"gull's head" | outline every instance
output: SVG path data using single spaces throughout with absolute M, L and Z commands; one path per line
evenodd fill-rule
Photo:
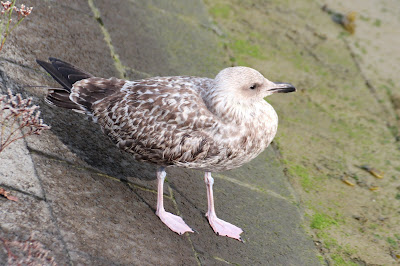
M 234 96 L 234 98 L 244 100 L 259 100 L 275 93 L 287 93 L 296 91 L 295 87 L 288 83 L 273 82 L 268 80 L 259 72 L 251 68 L 238 66 L 239 67 L 232 67 L 226 68 L 219 72 L 215 79 L 215 83 L 214 88 L 218 91 L 227 95 Z

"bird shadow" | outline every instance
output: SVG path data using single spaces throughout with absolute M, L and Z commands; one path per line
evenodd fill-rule
M 152 180 L 156 179 L 156 166 L 151 164 L 135 161 L 132 155 L 119 149 L 115 145 L 102 131 L 99 125 L 92 122 L 84 115 L 76 113 L 70 110 L 60 109 L 55 107 L 42 104 L 41 110 L 44 121 L 49 121 L 52 133 L 56 135 L 60 141 L 66 145 L 70 151 L 76 155 L 90 166 L 106 174 L 123 180 L 127 180 L 131 177 L 143 180 Z
M 0 69 L 0 92 L 4 94 L 8 87 L 12 89 L 13 93 L 20 93 L 25 97 L 33 97 L 33 103 L 40 106 L 41 117 L 45 123 L 51 126 L 50 130 L 73 154 L 92 168 L 113 177 L 123 180 L 128 180 L 135 178 L 146 181 L 156 179 L 156 166 L 151 164 L 135 161 L 132 155 L 117 148 L 107 136 L 103 134 L 99 125 L 89 120 L 87 116 L 75 112 L 71 110 L 60 108 L 46 104 L 43 98 L 39 97 L 33 92 L 21 86 Z M 56 158 L 62 156 L 63 151 L 61 147 L 56 147 L 57 143 L 53 142 L 46 145 L 55 145 L 37 152 L 44 154 L 49 150 L 51 151 L 58 150 Z M 35 145 L 31 146 L 28 140 L 28 148 L 35 151 Z M 68 161 L 66 154 L 64 158 L 59 158 Z

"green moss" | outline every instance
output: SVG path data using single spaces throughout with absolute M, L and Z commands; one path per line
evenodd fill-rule
M 370 18 L 362 15 L 360 15 L 359 18 L 364 21 L 370 21 Z
M 321 255 L 317 255 L 317 257 L 321 264 L 324 264 L 325 262 L 325 258 Z
M 217 18 L 221 18 L 225 19 L 229 18 L 230 14 L 231 14 L 232 10 L 230 6 L 225 4 L 217 4 L 215 5 L 209 9 L 209 11 L 213 17 Z
M 331 250 L 331 249 L 335 249 L 338 245 L 338 244 L 337 240 L 332 237 L 326 232 L 322 231 L 318 231 L 317 234 L 316 234 L 319 239 L 321 239 L 321 240 L 325 247 Z
M 359 264 L 350 261 L 350 262 L 345 260 L 341 255 L 337 254 L 333 254 L 331 257 L 334 262 L 334 265 L 339 265 L 352 266 L 356 266 Z
M 361 51 L 363 54 L 367 54 L 367 50 L 363 47 L 362 49 L 361 47 Z
M 311 228 L 316 229 L 324 229 L 328 228 L 333 225 L 338 225 L 338 222 L 333 218 L 326 214 L 320 213 L 318 212 L 314 214 L 311 223 Z
M 381 26 L 381 20 L 380 19 L 376 19 L 373 24 L 374 26 L 379 27 Z
M 369 225 L 369 228 L 373 230 L 374 230 L 379 226 L 377 224 L 373 223 Z
M 307 62 L 301 53 L 300 52 L 298 53 L 293 54 L 292 60 L 291 61 L 297 69 L 298 69 L 305 72 L 310 73 L 311 69 L 309 64 L 307 64 Z
M 346 245 L 343 250 L 344 250 L 345 253 L 349 255 L 355 254 L 357 251 L 356 249 L 351 247 L 350 245 Z
M 345 265 L 346 262 L 345 261 L 341 256 L 337 254 L 333 254 L 331 257 L 332 259 L 335 263 L 335 265 Z
M 311 178 L 309 173 L 307 169 L 303 166 L 299 165 L 292 165 L 290 166 L 289 167 L 289 173 L 294 176 L 300 177 L 300 181 L 301 185 L 306 192 L 308 192 L 314 187 L 314 183 L 312 178 Z
M 347 37 L 349 37 L 351 34 L 349 32 L 345 31 L 342 31 L 338 34 L 338 38 L 341 39 Z
M 344 247 L 343 247 L 339 245 L 337 240 L 330 236 L 328 232 L 322 231 L 318 231 L 317 233 L 317 237 L 321 240 L 325 247 L 330 250 L 331 254 L 331 258 L 334 262 L 334 265 L 358 265 L 353 262 L 349 261 L 345 261 L 347 260 L 342 257 L 343 252 L 346 256 L 350 256 L 356 252 L 356 250 L 348 245 Z
M 263 40 L 265 38 L 261 33 L 257 32 L 253 31 L 255 32 L 251 32 L 250 31 L 249 36 L 256 39 L 257 40 Z
M 327 248 L 330 249 L 337 246 L 338 244 L 336 239 L 333 238 L 329 238 L 325 240 L 324 243 Z
M 393 248 L 397 248 L 398 247 L 398 243 L 397 242 L 394 238 L 390 237 L 389 238 L 388 236 L 387 241 Z
M 259 46 L 250 42 L 250 41 L 242 39 L 237 39 L 232 42 L 231 47 L 231 48 L 235 54 L 236 55 L 246 55 L 260 59 L 265 58 L 265 56 L 263 55 Z

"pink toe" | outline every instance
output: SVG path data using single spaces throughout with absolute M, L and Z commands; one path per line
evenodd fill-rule
M 216 234 L 221 236 L 225 236 L 236 239 L 240 241 L 242 241 L 240 235 L 243 231 L 242 229 L 230 223 L 224 221 L 220 219 L 215 216 L 211 216 L 210 218 L 209 216 L 209 222 L 211 226 Z
M 183 221 L 184 220 L 180 217 L 164 211 L 165 212 L 160 212 L 158 215 L 162 222 L 168 226 L 171 230 L 181 235 L 182 234 L 184 234 L 186 232 L 195 232 Z

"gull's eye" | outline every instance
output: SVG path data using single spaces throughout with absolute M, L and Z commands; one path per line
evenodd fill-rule
M 252 84 L 254 85 L 250 86 L 250 89 L 254 90 L 255 88 L 256 90 L 257 84 Z

